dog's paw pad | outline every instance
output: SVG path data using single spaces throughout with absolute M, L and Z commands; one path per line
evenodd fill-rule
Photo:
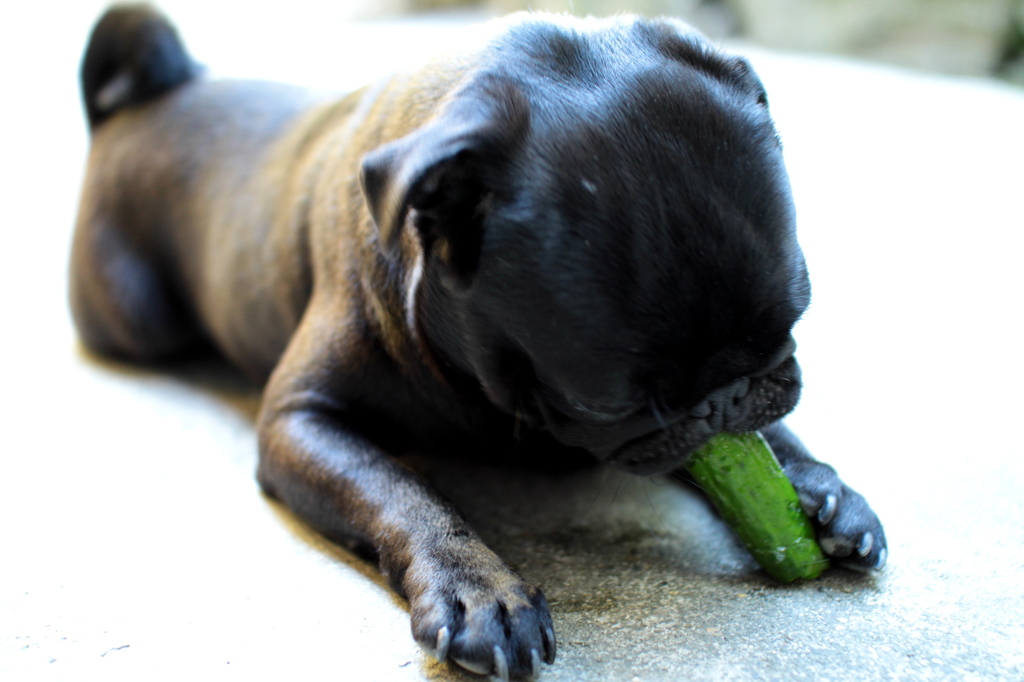
M 436 648 L 432 651 L 428 651 L 433 655 L 442 663 L 447 660 L 451 639 L 450 630 L 448 626 L 444 626 L 439 629 L 436 644 Z
M 838 505 L 838 499 L 836 495 L 828 494 L 818 510 L 816 516 L 819 524 L 824 525 L 830 523 L 834 516 Z M 808 505 L 805 504 L 805 510 Z M 813 516 L 814 514 L 808 514 Z
M 509 668 L 507 659 L 503 651 L 500 646 L 495 645 L 493 650 L 494 656 L 494 674 L 504 682 L 509 682 Z

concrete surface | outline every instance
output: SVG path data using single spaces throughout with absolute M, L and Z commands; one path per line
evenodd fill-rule
M 891 548 L 888 568 L 871 578 L 835 570 L 811 584 L 778 587 L 760 573 L 697 495 L 662 480 L 640 480 L 598 469 L 559 474 L 419 461 L 463 507 L 487 540 L 551 599 L 561 650 L 544 680 L 1024 680 L 1024 448 L 1019 433 L 1022 382 L 1020 254 L 1024 245 L 1024 92 L 980 81 L 941 78 L 819 58 L 755 52 L 785 142 L 815 291 L 813 306 L 797 331 L 808 389 L 792 422 L 814 451 L 868 497 L 887 525 Z M 388 592 L 373 567 L 324 542 L 259 493 L 254 478 L 256 393 L 216 366 L 197 364 L 168 371 L 135 369 L 98 361 L 79 352 L 63 300 L 65 259 L 86 143 L 74 79 L 79 53 L 98 2 L 18 4 L 1 27 L 3 245 L 0 249 L 4 432 L 0 469 L 0 680 L 216 679 L 471 680 L 470 676 L 424 657 L 410 638 L 406 605 Z M 354 83 L 416 53 L 422 44 L 449 41 L 448 26 L 348 26 L 262 10 L 227 15 L 216 2 L 168 1 L 198 54 L 219 68 Z

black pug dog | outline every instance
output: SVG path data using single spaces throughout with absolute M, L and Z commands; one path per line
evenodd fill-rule
M 453 506 L 388 454 L 409 450 L 474 451 L 488 457 L 523 447 L 548 447 L 557 457 L 584 451 L 613 466 L 644 475 L 677 470 L 689 452 L 716 433 L 763 430 L 814 521 L 826 552 L 848 565 L 871 570 L 886 562 L 886 539 L 873 511 L 825 465 L 814 460 L 779 420 L 796 405 L 801 383 L 790 330 L 808 305 L 809 281 L 796 236 L 789 184 L 764 89 L 746 60 L 721 53 L 682 22 L 628 17 L 590 21 L 525 14 L 497 24 L 480 46 L 343 96 L 329 97 L 278 84 L 207 80 L 187 55 L 172 26 L 151 8 L 115 7 L 95 27 L 80 73 L 92 142 L 71 259 L 71 307 L 82 341 L 96 353 L 147 362 L 210 345 L 266 386 L 258 422 L 260 485 L 328 537 L 372 552 L 393 588 L 409 600 L 414 638 L 438 659 L 503 678 L 532 674 L 555 659 L 556 640 L 545 598 L 485 546 Z

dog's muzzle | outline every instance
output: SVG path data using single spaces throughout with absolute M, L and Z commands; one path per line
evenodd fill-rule
M 762 429 L 782 418 L 794 408 L 799 398 L 801 386 L 799 365 L 792 355 L 767 375 L 742 378 L 714 391 L 685 414 L 677 416 L 663 427 L 633 439 L 600 459 L 638 475 L 650 475 L 668 472 L 679 468 L 690 454 L 714 435 L 721 432 L 744 433 Z

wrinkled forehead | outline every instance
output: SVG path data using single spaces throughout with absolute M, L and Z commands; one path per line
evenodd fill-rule
M 627 319 L 649 308 L 647 298 L 657 298 L 656 312 L 664 309 L 669 300 L 686 307 L 688 293 L 709 285 L 723 293 L 745 286 L 759 293 L 754 298 L 788 296 L 787 286 L 780 287 L 778 275 L 794 274 L 803 266 L 795 236 L 795 220 L 788 180 L 777 143 L 771 135 L 759 137 L 716 130 L 734 123 L 708 122 L 678 130 L 678 119 L 641 124 L 621 117 L 599 126 L 584 121 L 532 144 L 517 171 L 519 187 L 502 216 L 503 229 L 489 230 L 485 245 L 504 257 L 522 250 L 519 256 L 533 263 L 531 277 L 519 284 L 557 310 L 567 301 L 584 303 L 586 320 Z
M 577 31 L 559 32 L 533 43 L 538 64 L 547 69 L 539 85 L 526 83 L 531 105 L 530 132 L 512 163 L 508 191 L 498 198 L 484 230 L 478 294 L 485 309 L 503 317 L 493 321 L 552 375 L 568 367 L 574 375 L 585 376 L 587 366 L 625 372 L 645 356 L 690 345 L 700 336 L 707 347 L 745 332 L 771 309 L 801 307 L 794 302 L 795 284 L 806 277 L 795 238 L 794 214 L 780 148 L 758 81 L 741 60 L 728 59 L 672 25 L 634 23 L 619 31 L 588 38 Z M 774 326 L 786 327 L 796 316 L 777 315 Z

